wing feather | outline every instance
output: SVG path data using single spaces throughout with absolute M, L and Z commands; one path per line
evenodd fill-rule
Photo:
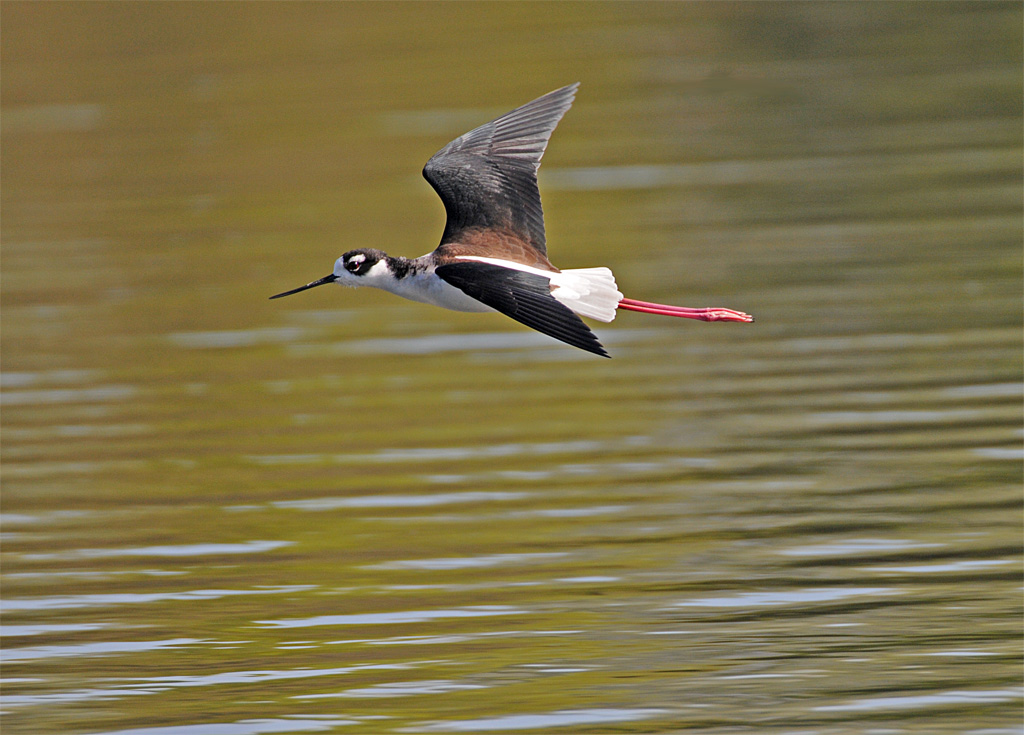
M 604 357 L 609 356 L 594 334 L 577 315 L 551 295 L 549 279 L 540 275 L 479 262 L 456 262 L 437 267 L 435 273 L 446 282 L 481 302 L 527 326 L 573 346 Z
M 544 255 L 546 250 L 543 214 L 537 182 L 537 172 L 551 134 L 573 101 L 578 83 L 551 92 L 455 139 L 435 154 L 423 168 L 423 175 L 439 195 L 445 207 L 447 218 L 441 244 L 457 242 L 461 233 L 470 229 L 503 229 L 514 234 Z

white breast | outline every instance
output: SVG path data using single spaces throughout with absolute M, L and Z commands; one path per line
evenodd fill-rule
M 490 312 L 495 310 L 471 297 L 459 289 L 447 283 L 431 271 L 426 273 L 411 275 L 399 280 L 393 278 L 385 279 L 369 284 L 410 300 L 430 304 L 451 310 L 465 312 Z

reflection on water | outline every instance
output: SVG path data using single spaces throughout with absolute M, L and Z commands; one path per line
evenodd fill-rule
M 969 704 L 1009 702 L 1018 701 L 1021 695 L 1020 690 L 996 690 L 992 691 L 951 691 L 933 695 L 897 697 L 886 697 L 859 701 L 848 705 L 818 706 L 817 711 L 849 711 L 878 710 L 908 708 L 915 709 L 932 706 L 952 706 Z
M 289 541 L 251 541 L 239 544 L 227 544 L 217 543 L 118 549 L 78 549 L 55 553 L 27 554 L 23 558 L 31 561 L 81 557 L 90 558 L 128 556 L 178 557 L 223 554 L 245 554 L 253 552 L 266 551 L 289 545 Z
M 232 722 L 207 722 L 195 725 L 137 728 L 109 731 L 104 735 L 260 735 L 272 733 L 303 733 L 330 732 L 339 727 L 362 724 L 358 721 L 330 716 L 308 716 L 294 715 L 281 718 L 265 719 L 249 719 Z
M 519 360 L 542 359 L 548 361 L 571 361 L 576 357 L 575 353 L 562 350 L 555 352 L 549 340 L 540 334 L 527 332 L 495 332 L 489 333 L 455 334 L 440 334 L 418 337 L 362 339 L 330 344 L 297 344 L 289 348 L 289 355 L 294 357 L 344 355 L 430 355 L 449 352 L 522 350 L 535 347 L 540 356 L 522 355 Z M 653 330 L 620 330 L 601 336 L 609 345 L 622 344 L 650 338 Z
M 198 735 L 321 732 L 1020 732 L 1021 426 L 1021 6 L 994 2 L 974 5 L 482 4 L 299 5 L 4 5 L 2 330 L 3 732 Z M 291 304 L 266 300 L 282 287 L 316 278 L 343 250 L 366 245 L 418 256 L 436 243 L 442 209 L 416 171 L 449 138 L 519 103 L 579 78 L 580 98 L 556 133 L 541 174 L 553 258 L 566 268 L 609 264 L 629 296 L 698 305 L 726 303 L 758 314 L 757 325 L 686 324 L 628 313 L 597 331 L 616 359 L 599 360 L 494 316 L 447 313 L 379 294 L 322 288 Z
M 51 596 L 39 596 L 7 598 L 0 605 L 0 609 L 6 611 L 67 609 L 124 605 L 135 605 L 148 603 L 172 601 L 207 600 L 243 595 L 280 594 L 312 589 L 310 586 L 296 585 L 261 589 L 232 590 L 224 589 L 208 589 L 186 590 L 170 593 L 122 593 Z
M 368 625 L 418 623 L 438 619 L 520 614 L 524 611 L 500 606 L 484 606 L 467 609 L 455 609 L 408 611 L 389 613 L 323 616 L 306 619 L 255 621 L 259 625 L 278 628 L 300 628 L 322 626 Z
M 203 641 L 185 638 L 180 639 L 153 641 L 136 641 L 124 642 L 106 641 L 97 643 L 59 646 L 22 647 L 0 653 L 0 661 L 5 663 L 35 659 L 50 659 L 62 657 L 84 657 L 108 654 L 131 653 L 154 651 L 171 646 L 181 646 L 198 644 Z
M 418 496 L 376 495 L 359 497 L 329 498 L 289 501 L 279 501 L 273 504 L 277 507 L 311 511 L 320 511 L 344 508 L 383 508 L 432 506 L 456 503 L 474 503 L 511 500 L 516 500 L 526 497 L 528 493 L 498 492 L 464 492 L 460 493 L 440 493 Z
M 959 176 L 975 172 L 988 175 L 995 171 L 1013 172 L 1011 160 L 1017 153 L 1017 148 L 985 149 L 975 151 L 964 150 L 878 156 L 861 155 L 838 158 L 735 161 L 693 164 L 630 166 L 607 166 L 545 171 L 545 185 L 553 190 L 610 190 L 653 189 L 682 186 L 700 187 L 760 184 L 802 183 L 831 180 L 838 174 L 848 181 L 886 183 L 896 176 L 919 176 L 924 169 L 931 175 L 954 174 Z M 1003 193 L 1006 198 L 1014 196 L 1017 188 L 1009 184 Z
M 699 607 L 734 607 L 749 608 L 763 606 L 784 605 L 829 602 L 843 600 L 849 597 L 899 594 L 899 591 L 891 588 L 848 588 L 827 588 L 811 589 L 805 588 L 793 591 L 777 591 L 765 593 L 739 593 L 733 596 L 689 600 L 676 603 L 680 607 L 694 606 Z
M 418 730 L 422 732 L 479 732 L 521 730 L 532 730 L 579 725 L 590 725 L 607 724 L 646 719 L 661 714 L 664 710 L 652 709 L 585 709 L 583 710 L 566 710 L 554 712 L 522 715 L 516 715 L 451 722 L 426 723 Z

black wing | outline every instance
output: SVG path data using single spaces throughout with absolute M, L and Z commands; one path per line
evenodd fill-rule
M 543 215 L 536 177 L 540 162 L 554 128 L 571 105 L 578 87 L 578 83 L 551 92 L 457 138 L 435 154 L 423 168 L 423 175 L 439 195 L 446 209 L 447 220 L 441 243 L 456 242 L 462 231 L 471 228 L 502 228 L 510 230 L 544 254 L 545 242 Z
M 594 334 L 576 314 L 551 295 L 549 278 L 490 264 L 467 261 L 438 266 L 435 271 L 436 275 L 473 298 L 527 326 L 573 346 L 604 357 L 610 357 Z

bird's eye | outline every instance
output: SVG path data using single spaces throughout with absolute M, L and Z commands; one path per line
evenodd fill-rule
M 350 272 L 354 273 L 359 270 L 365 259 L 360 256 L 356 256 L 346 261 L 345 266 L 346 270 Z

